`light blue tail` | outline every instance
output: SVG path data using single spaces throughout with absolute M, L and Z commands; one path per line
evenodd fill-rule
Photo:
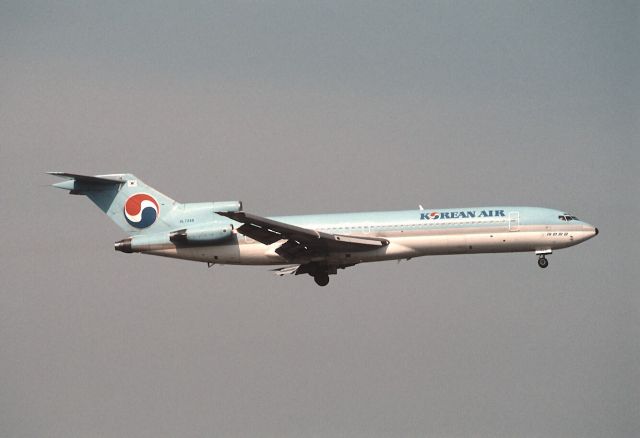
M 58 172 L 49 172 L 49 174 L 67 179 L 52 186 L 70 191 L 70 194 L 85 195 L 113 220 L 118 226 L 130 235 L 148 234 L 167 231 L 175 227 L 173 223 L 174 211 L 182 205 L 149 186 L 132 174 L 116 174 L 92 176 Z

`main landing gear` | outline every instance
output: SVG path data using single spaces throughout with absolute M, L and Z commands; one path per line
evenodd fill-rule
M 328 285 L 329 281 L 330 281 L 328 273 L 316 273 L 313 277 L 316 284 L 320 286 L 324 286 Z
M 311 262 L 309 263 L 303 264 L 295 269 L 295 275 L 306 274 L 310 275 L 314 280 L 317 285 L 321 286 L 325 286 L 329 284 L 329 274 L 337 274 L 337 266 L 329 266 L 328 264 L 316 262 Z
M 318 286 L 325 286 L 329 284 L 329 276 L 337 274 L 337 269 L 343 269 L 355 264 L 331 265 L 326 263 L 316 262 L 310 262 L 300 265 L 295 271 L 295 275 L 306 274 L 310 275 Z

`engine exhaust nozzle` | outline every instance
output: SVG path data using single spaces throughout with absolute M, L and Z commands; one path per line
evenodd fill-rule
M 131 243 L 132 239 L 130 238 L 126 238 L 119 241 L 115 242 L 114 246 L 114 250 L 126 253 L 131 253 L 133 252 Z

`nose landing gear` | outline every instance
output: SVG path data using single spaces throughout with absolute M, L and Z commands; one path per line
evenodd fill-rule
M 549 263 L 545 256 L 546 255 L 540 255 L 538 259 L 538 264 L 540 268 L 545 268 L 547 267 Z
M 538 257 L 538 266 L 541 268 L 547 268 L 549 264 L 548 260 L 546 259 L 546 255 L 548 255 L 552 254 L 552 250 L 550 249 L 543 249 L 541 250 L 536 250 L 535 253 Z

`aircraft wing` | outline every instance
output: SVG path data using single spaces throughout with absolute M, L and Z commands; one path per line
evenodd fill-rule
M 338 235 L 301 227 L 244 212 L 219 212 L 219 214 L 244 224 L 237 229 L 238 232 L 264 244 L 269 245 L 280 240 L 287 240 L 275 252 L 287 259 L 293 259 L 297 256 L 304 255 L 321 255 L 330 252 L 353 252 L 376 249 L 388 245 L 389 241 L 381 238 Z

